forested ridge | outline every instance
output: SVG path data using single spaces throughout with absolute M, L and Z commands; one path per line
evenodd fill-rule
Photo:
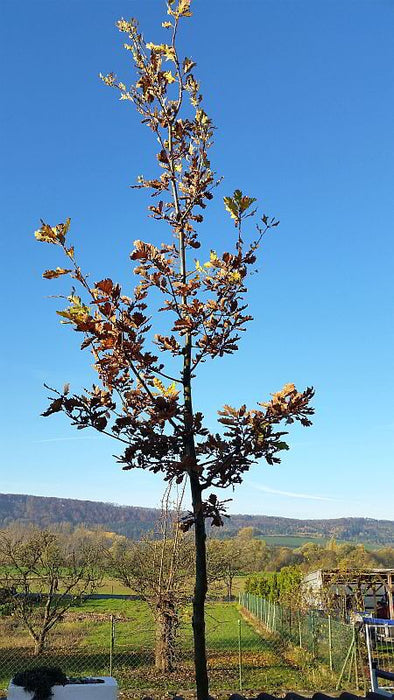
M 158 509 L 133 506 L 122 506 L 110 503 L 73 499 L 36 496 L 21 494 L 0 494 L 0 527 L 5 527 L 16 522 L 23 524 L 33 524 L 42 528 L 61 523 L 74 527 L 82 524 L 88 527 L 100 527 L 133 538 L 137 538 L 154 529 L 160 513 Z M 394 541 L 394 521 L 365 518 L 350 518 L 303 520 L 272 516 L 233 514 L 219 534 L 223 536 L 233 536 L 240 528 L 253 527 L 255 536 L 292 535 L 335 538 L 339 540 L 359 541 L 391 545 Z

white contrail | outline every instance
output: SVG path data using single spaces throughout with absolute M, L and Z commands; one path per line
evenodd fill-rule
M 256 489 L 264 492 L 279 495 L 287 496 L 293 498 L 312 500 L 325 501 L 336 501 L 341 500 L 335 498 L 318 495 L 314 495 L 294 492 L 286 491 L 275 489 L 265 486 L 258 485 L 254 483 L 250 485 Z
M 34 439 L 33 443 L 44 443 L 57 442 L 64 441 L 85 440 L 96 440 L 101 439 L 97 436 L 91 436 L 85 435 L 87 436 L 75 437 L 58 437 L 45 439 L 35 440 Z

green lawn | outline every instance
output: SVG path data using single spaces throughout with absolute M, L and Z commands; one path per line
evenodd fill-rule
M 118 581 L 109 577 L 105 577 L 103 581 L 103 585 L 97 590 L 97 593 L 110 594 L 114 594 L 119 595 L 117 594 L 128 595 L 135 592 L 123 585 Z

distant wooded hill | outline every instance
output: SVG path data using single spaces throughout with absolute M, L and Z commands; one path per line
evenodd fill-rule
M 133 506 L 121 506 L 109 503 L 60 498 L 13 494 L 0 494 L 0 527 L 5 527 L 15 522 L 46 527 L 56 524 L 83 525 L 90 528 L 99 527 L 133 538 L 137 538 L 155 528 L 160 510 Z M 322 519 L 318 520 L 302 520 L 271 516 L 255 515 L 241 515 L 235 514 L 227 521 L 222 531 L 215 530 L 215 534 L 232 537 L 240 528 L 253 527 L 255 536 L 274 536 L 283 535 L 315 538 L 320 537 L 385 545 L 394 543 L 394 521 L 359 518 Z

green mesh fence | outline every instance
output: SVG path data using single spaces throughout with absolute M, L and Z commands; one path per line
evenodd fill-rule
M 241 593 L 240 598 L 240 605 L 266 634 L 271 634 L 273 646 L 279 645 L 303 656 L 306 667 L 319 669 L 323 686 L 325 673 L 329 672 L 332 686 L 337 690 L 344 687 L 367 688 L 368 664 L 364 634 L 353 625 L 344 623 L 315 610 L 306 611 L 294 610 L 249 593 Z
M 114 675 L 122 692 L 139 697 L 143 694 L 189 693 L 194 691 L 193 643 L 190 605 L 183 609 L 177 630 L 170 671 L 157 668 L 156 649 L 156 627 L 148 606 L 142 601 L 107 601 L 88 602 L 68 612 L 48 637 L 46 650 L 36 658 L 32 641 L 21 625 L 10 615 L 0 616 L 0 690 L 4 691 L 13 675 L 19 671 L 35 665 L 58 665 L 69 676 L 94 675 Z M 217 695 L 240 691 L 252 694 L 264 691 L 279 694 L 294 691 L 312 693 L 318 690 L 334 692 L 353 637 L 353 629 L 334 620 L 329 621 L 311 613 L 303 615 L 275 606 L 255 596 L 242 595 L 239 603 L 213 602 L 206 606 L 207 650 L 211 692 Z M 341 688 L 352 689 L 356 686 L 354 673 L 346 668 L 339 683 Z M 359 680 L 362 684 L 362 671 L 359 667 Z

